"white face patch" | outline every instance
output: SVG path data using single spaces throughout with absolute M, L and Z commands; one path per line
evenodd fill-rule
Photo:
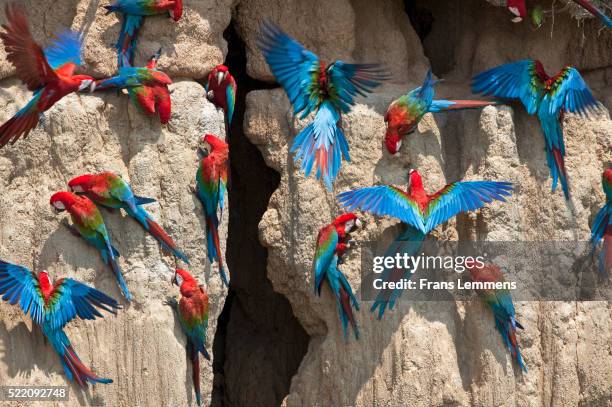
M 72 188 L 73 191 L 79 193 L 85 192 L 84 191 L 81 185 L 74 185 Z
M 396 150 L 396 154 L 398 153 L 400 149 L 402 144 L 402 140 L 399 140 L 396 144 L 395 148 Z
M 362 226 L 362 223 L 358 217 L 355 221 L 355 225 L 358 229 L 359 228 Z
M 346 224 L 346 228 L 349 232 L 350 231 L 354 228 L 355 222 L 352 218 L 351 220 L 347 221 Z
M 181 286 L 183 282 L 183 279 L 178 273 L 176 274 L 175 275 L 176 282 L 179 287 Z
M 91 80 L 83 80 L 79 86 L 79 91 L 83 90 L 87 88 L 91 85 L 93 81 Z
M 66 209 L 64 203 L 60 201 L 57 201 L 53 203 L 54 208 L 58 210 L 62 211 Z

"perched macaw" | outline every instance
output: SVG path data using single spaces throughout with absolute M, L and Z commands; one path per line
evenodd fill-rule
M 515 16 L 511 21 L 515 23 L 521 22 L 525 18 L 527 14 L 527 10 L 525 0 L 507 0 L 507 7 L 510 12 Z
M 101 214 L 95 204 L 88 198 L 84 196 L 79 196 L 71 192 L 62 191 L 56 193 L 51 197 L 50 202 L 56 212 L 68 211 L 74 225 L 71 229 L 72 232 L 77 233 L 93 246 L 99 251 L 104 262 L 110 266 L 118 282 L 124 297 L 130 302 L 132 297 L 129 291 L 121 270 L 116 260 L 119 255 L 119 253 L 112 245 Z
M 522 359 L 516 336 L 516 328 L 524 329 L 522 325 L 516 321 L 515 310 L 510 291 L 506 289 L 479 289 L 475 290 L 481 298 L 490 308 L 493 312 L 496 328 L 501 335 L 505 344 L 511 352 L 512 356 L 523 371 L 527 373 L 527 368 Z M 479 269 L 477 266 L 467 268 L 473 282 L 493 283 L 506 281 L 500 268 L 494 265 L 485 265 Z
M 612 169 L 608 169 L 603 172 L 602 181 L 603 189 L 606 195 L 606 204 L 598 212 L 595 218 L 592 228 L 591 241 L 595 250 L 603 239 L 603 245 L 600 253 L 599 268 L 602 275 L 607 275 L 612 268 Z
M 23 312 L 31 318 L 33 322 L 40 326 L 42 332 L 60 358 L 65 374 L 70 381 L 76 380 L 81 387 L 86 387 L 88 383 L 112 383 L 111 379 L 98 377 L 91 369 L 84 365 L 73 348 L 63 329 L 72 320 L 77 317 L 82 319 L 93 320 L 97 317 L 103 317 L 96 307 L 114 314 L 120 307 L 114 299 L 99 291 L 82 283 L 69 278 L 62 278 L 52 284 L 46 271 L 42 271 L 37 275 L 25 267 L 8 263 L 0 260 L 0 294 L 3 300 L 13 305 L 18 303 Z
M 431 70 L 428 71 L 422 86 L 412 90 L 391 103 L 388 108 L 384 117 L 387 127 L 385 138 L 385 146 L 390 154 L 397 154 L 402 144 L 403 137 L 415 131 L 418 124 L 426 113 L 430 112 L 434 113 L 443 111 L 479 108 L 498 103 L 494 101 L 458 100 L 433 100 L 434 94 L 434 87 L 439 81 L 433 79 Z
M 340 169 L 342 156 L 346 161 L 350 161 L 348 144 L 343 133 L 341 125 L 341 114 L 349 112 L 357 95 L 365 96 L 382 82 L 390 77 L 379 64 L 349 64 L 338 60 L 326 66 L 316 55 L 305 48 L 297 41 L 289 36 L 273 23 L 265 22 L 261 27 L 262 35 L 259 41 L 259 45 L 268 64 L 277 81 L 283 86 L 293 107 L 294 114 L 303 119 L 311 113 L 316 112 L 314 121 L 297 135 L 290 150 L 296 153 L 295 160 L 302 160 L 301 169 L 309 176 L 314 164 L 316 171 L 316 179 L 323 179 L 327 188 L 332 190 L 332 184 Z
M 229 151 L 227 143 L 213 135 L 207 134 L 201 140 L 205 145 L 204 156 L 201 160 L 196 176 L 196 193 L 203 206 L 206 220 L 207 254 L 210 262 L 217 261 L 219 265 L 219 272 L 224 283 L 228 286 L 229 282 L 223 267 L 223 253 L 221 252 L 218 233 L 219 219 L 218 210 L 223 211 L 224 203 L 224 199 L 227 192 L 227 183 L 229 167 Z
M 172 239 L 154 219 L 142 206 L 156 201 L 151 198 L 147 198 L 134 195 L 130 185 L 118 175 L 111 172 L 104 172 L 97 174 L 86 174 L 75 178 L 69 181 L 68 185 L 73 192 L 85 195 L 97 204 L 116 209 L 123 208 L 127 214 L 136 220 L 162 245 L 163 249 L 171 253 L 178 258 L 189 264 L 187 256 L 180 250 Z
M 179 21 L 183 12 L 183 0 L 117 0 L 111 5 L 104 6 L 108 14 L 114 12 L 123 14 L 123 20 L 120 35 L 116 47 L 118 54 L 118 66 L 121 67 L 126 64 L 133 65 L 134 54 L 136 46 L 136 39 L 138 31 L 142 23 L 143 17 L 168 13 L 174 21 Z
M 348 323 L 351 322 L 356 339 L 360 336 L 358 326 L 352 311 L 352 305 L 359 312 L 359 304 L 353 293 L 350 284 L 344 275 L 338 268 L 338 262 L 349 246 L 350 233 L 361 225 L 360 220 L 352 213 L 346 213 L 336 218 L 332 223 L 321 228 L 318 235 L 313 266 L 315 281 L 315 292 L 320 295 L 323 282 L 326 276 L 330 287 L 336 297 L 339 315 L 343 328 L 345 340 L 348 336 Z
M 474 92 L 503 98 L 516 99 L 520 100 L 530 115 L 537 114 L 544 135 L 547 161 L 553 179 L 552 184 L 552 192 L 556 189 L 559 180 L 566 199 L 569 200 L 569 189 L 567 175 L 564 161 L 565 149 L 561 124 L 565 112 L 577 113 L 585 117 L 592 111 L 598 108 L 598 103 L 580 74 L 575 68 L 567 66 L 558 73 L 551 77 L 547 75 L 541 62 L 536 60 L 523 60 L 516 62 L 502 65 L 476 75 L 473 80 L 472 87 Z
M 235 105 L 237 86 L 234 78 L 225 65 L 218 65 L 209 73 L 207 83 L 205 88 L 206 90 L 207 99 L 217 107 L 224 110 L 226 122 L 226 130 L 229 129 L 232 119 Z
M 181 327 L 187 338 L 187 356 L 191 360 L 193 369 L 192 376 L 197 404 L 201 405 L 199 354 L 201 353 L 207 360 L 210 360 L 210 356 L 206 348 L 206 333 L 208 325 L 209 305 L 209 301 L 207 293 L 204 286 L 198 284 L 196 280 L 186 271 L 181 269 L 177 269 L 171 282 L 180 288 L 181 297 L 178 304 L 175 299 L 170 299 L 167 303 L 173 307 L 177 314 Z
M 31 130 L 35 128 L 43 117 L 43 113 L 68 94 L 89 88 L 93 90 L 95 82 L 93 77 L 86 75 L 74 75 L 77 66 L 81 64 L 81 57 L 82 39 L 79 33 L 66 31 L 58 35 L 56 39 L 44 52 L 34 40 L 30 32 L 25 10 L 22 6 L 11 3 L 6 6 L 6 17 L 9 24 L 1 26 L 5 31 L 0 34 L 8 59 L 15 67 L 19 78 L 34 95 L 32 99 L 10 119 L 0 127 L 0 149 L 8 143 L 14 144 L 21 136 L 26 137 Z
M 511 196 L 512 184 L 508 182 L 482 181 L 469 181 L 455 182 L 448 185 L 431 195 L 424 190 L 422 179 L 418 171 L 411 169 L 408 175 L 408 189 L 404 191 L 394 186 L 386 185 L 372 186 L 344 192 L 337 195 L 338 202 L 351 211 L 357 208 L 382 216 L 389 216 L 397 218 L 407 225 L 406 231 L 396 238 L 394 245 L 404 246 L 403 249 L 413 254 L 419 250 L 427 234 L 439 225 L 445 222 L 461 212 L 476 210 L 495 200 L 505 202 L 505 197 Z M 392 309 L 401 294 L 401 290 L 396 290 L 390 293 L 381 292 L 372 307 L 371 311 L 379 310 L 378 318 L 382 318 L 386 308 Z M 387 269 L 383 278 L 387 281 L 398 281 L 406 276 L 412 276 L 409 270 Z
M 131 101 L 136 106 L 144 113 L 150 115 L 158 115 L 161 123 L 166 124 L 170 120 L 171 114 L 171 100 L 168 85 L 172 84 L 172 80 L 164 73 L 156 68 L 157 62 L 161 54 L 161 49 L 156 54 L 152 56 L 148 63 L 145 67 L 132 67 L 127 64 L 119 68 L 118 75 L 110 78 L 97 81 L 96 85 L 96 89 L 103 90 L 114 88 L 127 90 Z

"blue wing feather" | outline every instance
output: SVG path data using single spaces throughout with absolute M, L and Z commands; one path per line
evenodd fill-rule
M 54 69 L 56 69 L 67 63 L 73 63 L 77 65 L 81 64 L 82 35 L 76 31 L 67 30 L 58 35 L 51 45 L 44 50 L 44 54 L 50 66 Z
M 44 306 L 44 300 L 40 293 L 38 282 L 35 275 L 28 269 L 24 267 L 11 264 L 0 260 L 0 294 L 3 294 L 2 299 L 13 305 L 19 301 L 19 305 L 25 314 L 29 314 L 33 321 L 39 324 L 43 322 Z
M 542 83 L 535 73 L 535 61 L 531 60 L 523 60 L 516 62 L 502 65 L 480 73 L 475 76 L 472 81 L 472 92 L 487 95 L 492 95 L 497 97 L 522 100 L 521 101 L 529 114 L 535 114 L 542 94 L 543 87 Z
M 399 219 L 408 224 L 425 233 L 426 228 L 423 217 L 417 204 L 403 191 L 395 187 L 386 185 L 381 185 L 353 190 L 344 192 L 337 195 L 338 202 L 350 211 L 358 208 L 364 211 L 368 211 L 381 216 L 391 216 Z
M 465 181 L 449 184 L 437 193 L 435 198 L 431 201 L 426 209 L 426 223 L 425 232 L 428 233 L 436 227 L 461 212 L 475 210 L 494 200 L 505 201 L 505 197 L 510 196 L 512 191 L 512 184 L 508 182 L 480 181 Z

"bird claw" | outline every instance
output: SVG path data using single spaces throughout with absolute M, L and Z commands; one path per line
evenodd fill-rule
M 168 297 L 164 300 L 163 304 L 169 306 L 173 308 L 176 308 L 177 304 L 178 304 L 175 298 L 173 297 Z

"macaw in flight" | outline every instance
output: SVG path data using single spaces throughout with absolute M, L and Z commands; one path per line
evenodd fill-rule
M 474 211 L 495 200 L 505 202 L 505 197 L 511 196 L 512 184 L 508 182 L 484 181 L 464 181 L 451 183 L 433 194 L 428 194 L 424 189 L 421 176 L 417 170 L 411 169 L 408 174 L 408 187 L 406 191 L 391 185 L 372 186 L 344 192 L 337 195 L 338 202 L 350 211 L 360 209 L 381 216 L 389 216 L 397 218 L 407 225 L 406 231 L 396 238 L 394 244 L 400 244 L 411 255 L 419 250 L 426 236 L 436 227 L 462 212 Z M 382 317 L 387 308 L 392 309 L 403 290 L 398 289 L 391 292 L 380 292 L 371 309 L 373 313 L 378 307 L 378 319 Z M 412 275 L 408 269 L 387 269 L 383 276 L 384 281 L 398 281 Z
M 522 358 L 517 340 L 516 333 L 517 328 L 524 329 L 522 325 L 516 320 L 515 309 L 510 291 L 506 289 L 479 289 L 475 291 L 493 312 L 496 327 L 513 358 L 517 363 L 523 372 L 527 372 L 527 368 Z M 473 282 L 487 282 L 492 283 L 505 281 L 503 274 L 500 268 L 495 265 L 485 265 L 482 267 L 475 266 L 467 268 Z
M 187 338 L 187 356 L 192 363 L 192 377 L 197 404 L 201 407 L 200 374 L 199 356 L 200 354 L 210 361 L 210 356 L 206 348 L 206 333 L 208 325 L 209 311 L 209 300 L 208 295 L 203 285 L 198 285 L 197 281 L 185 270 L 177 269 L 172 280 L 172 284 L 177 285 L 180 289 L 181 298 L 178 304 L 174 298 L 169 299 L 166 303 L 172 307 L 177 314 L 182 329 Z
M 133 65 L 134 54 L 136 47 L 136 38 L 144 17 L 149 16 L 167 14 L 175 21 L 179 21 L 183 13 L 183 0 L 116 0 L 113 4 L 104 6 L 108 14 L 115 12 L 123 15 L 123 19 L 119 39 L 116 45 L 118 56 L 118 67 Z
M 190 263 L 186 255 L 179 249 L 174 241 L 142 206 L 156 201 L 154 199 L 137 196 L 134 194 L 129 184 L 118 175 L 111 172 L 103 172 L 98 174 L 87 174 L 76 177 L 69 181 L 68 186 L 75 193 L 84 195 L 97 204 L 108 208 L 117 209 L 121 208 L 125 210 L 128 215 L 133 218 L 161 244 L 163 249 L 188 264 Z
M 356 95 L 365 96 L 391 76 L 378 64 L 350 64 L 339 60 L 327 65 L 314 54 L 271 22 L 264 22 L 261 27 L 262 35 L 259 40 L 259 45 L 268 64 L 277 81 L 282 85 L 293 107 L 294 114 L 304 119 L 311 113 L 315 113 L 314 120 L 297 135 L 290 150 L 295 156 L 295 160 L 302 160 L 301 169 L 309 176 L 314 166 L 317 179 L 322 179 L 328 189 L 332 190 L 332 184 L 339 172 L 342 159 L 350 161 L 348 144 L 341 126 L 341 113 L 348 113 L 354 104 Z
M 350 233 L 361 226 L 361 222 L 354 213 L 346 213 L 339 216 L 330 224 L 320 229 L 317 239 L 313 268 L 315 285 L 315 292 L 320 296 L 323 281 L 327 279 L 330 288 L 335 295 L 339 314 L 345 338 L 348 339 L 348 327 L 349 321 L 353 328 L 355 339 L 359 339 L 359 331 L 352 309 L 353 306 L 359 312 L 359 304 L 347 279 L 338 268 L 339 261 L 350 246 Z
M 5 262 L 0 260 L 0 294 L 3 300 L 12 305 L 18 304 L 24 313 L 30 316 L 33 322 L 41 328 L 43 334 L 60 358 L 64 372 L 69 381 L 76 381 L 82 388 L 87 387 L 88 383 L 112 383 L 112 379 L 99 377 L 81 361 L 63 329 L 71 321 L 77 317 L 86 320 L 93 320 L 97 317 L 103 317 L 98 308 L 116 315 L 116 310 L 121 308 L 117 301 L 102 292 L 75 280 L 68 278 L 57 279 L 54 285 L 46 271 L 42 271 L 37 275 L 25 267 Z
M 385 138 L 385 146 L 390 154 L 394 154 L 398 153 L 402 143 L 403 138 L 416 130 L 418 124 L 427 112 L 435 113 L 445 111 L 480 108 L 499 103 L 494 101 L 460 100 L 434 100 L 434 86 L 441 81 L 432 79 L 432 73 L 430 68 L 427 73 L 422 86 L 412 90 L 391 103 L 388 108 L 384 117 L 387 128 Z
M 82 37 L 78 32 L 66 31 L 58 35 L 54 42 L 44 50 L 34 40 L 31 34 L 24 7 L 10 2 L 6 7 L 7 24 L 2 25 L 4 32 L 0 33 L 0 37 L 4 45 L 8 60 L 14 65 L 18 76 L 30 91 L 34 92 L 33 98 L 10 119 L 0 127 L 0 149 L 8 143 L 14 144 L 20 137 L 26 137 L 38 124 L 44 118 L 43 113 L 68 94 L 86 89 L 92 91 L 95 87 L 95 81 L 93 77 L 86 75 L 74 75 L 75 70 L 81 63 Z
M 499 66 L 478 74 L 473 78 L 472 87 L 473 92 L 503 98 L 520 100 L 530 115 L 537 114 L 545 140 L 546 158 L 552 177 L 552 192 L 556 189 L 559 180 L 566 200 L 570 199 L 568 180 L 564 159 L 566 153 L 561 124 L 565 113 L 576 113 L 586 117 L 592 112 L 598 109 L 598 103 L 580 74 L 575 68 L 567 66 L 554 76 L 549 76 L 545 71 L 541 62 L 537 60 L 524 60 Z
M 612 169 L 606 169 L 602 176 L 602 186 L 606 196 L 606 203 L 598 212 L 596 216 L 592 227 L 591 242 L 594 250 L 602 244 L 601 251 L 599 257 L 599 270 L 603 276 L 607 276 L 612 268 Z
M 157 114 L 161 124 L 166 124 L 170 120 L 171 114 L 171 100 L 168 85 L 172 84 L 172 80 L 163 72 L 156 68 L 157 63 L 161 54 L 161 48 L 156 54 L 151 57 L 148 63 L 145 67 L 133 67 L 126 64 L 119 69 L 118 75 L 110 78 L 100 80 L 96 82 L 96 89 L 103 90 L 115 88 L 127 91 L 131 101 L 139 110 L 145 114 L 152 116 Z

